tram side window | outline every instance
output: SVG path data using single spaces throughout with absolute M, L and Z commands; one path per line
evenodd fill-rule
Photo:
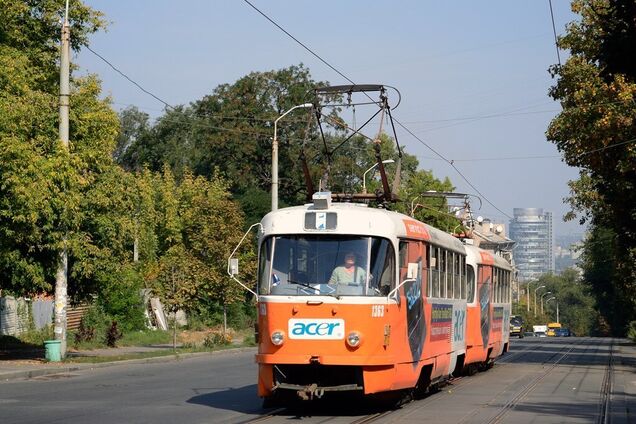
M 456 300 L 461 298 L 461 255 L 458 253 L 454 253 L 454 287 L 453 296 Z
M 466 270 L 467 271 L 466 276 L 467 294 L 466 299 L 468 303 L 474 302 L 475 290 L 475 270 L 472 265 L 467 265 Z
M 439 248 L 440 272 L 440 276 L 439 291 L 436 297 L 442 298 L 446 297 L 446 293 L 447 271 L 448 267 L 447 262 L 446 250 Z
M 495 278 L 494 283 L 495 281 L 495 296 L 496 294 L 495 302 L 499 303 L 501 300 L 501 288 L 500 273 L 500 269 L 496 268 L 494 268 L 494 274 Z
M 270 281 L 269 280 L 271 265 L 271 248 L 272 238 L 268 238 L 262 243 L 259 256 L 260 256 L 258 274 L 258 294 L 268 294 Z
M 461 255 L 460 256 L 460 271 L 461 275 L 460 282 L 460 291 L 461 289 L 460 299 L 466 299 L 467 293 L 466 272 L 466 260 L 465 256 Z
M 371 275 L 369 285 L 375 294 L 387 295 L 394 286 L 395 270 L 394 263 L 395 263 L 393 247 L 389 241 L 385 239 L 377 239 L 372 241 L 371 250 Z M 402 254 L 402 243 L 400 243 L 400 262 L 402 263 L 403 259 Z
M 494 267 L 492 269 L 492 297 L 493 302 L 498 303 L 499 301 L 499 269 L 498 269 Z
M 440 264 L 439 259 L 439 248 L 432 246 L 429 248 L 430 254 L 429 267 L 431 271 L 430 273 L 428 289 L 427 293 L 428 297 L 438 297 L 439 295 Z
M 510 271 L 506 271 L 506 302 L 511 302 L 511 275 Z

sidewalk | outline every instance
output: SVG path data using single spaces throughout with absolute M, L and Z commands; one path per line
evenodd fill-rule
M 88 363 L 60 362 L 48 362 L 44 360 L 44 351 L 34 351 L 32 355 L 24 355 L 28 358 L 0 360 L 0 382 L 15 379 L 25 379 L 48 375 L 61 374 L 86 369 L 90 369 L 135 363 L 154 363 L 171 361 L 181 358 L 219 354 L 225 352 L 234 352 L 255 349 L 251 347 L 239 347 L 214 351 L 170 354 L 165 354 L 173 350 L 172 345 L 165 345 L 142 346 L 131 346 L 80 351 L 74 350 L 67 351 L 67 358 L 90 357 L 106 359 L 104 362 Z M 147 354 L 152 352 L 161 353 L 163 356 L 153 356 L 131 359 L 116 359 L 123 356 L 134 354 Z M 112 361 L 107 360 L 112 357 Z

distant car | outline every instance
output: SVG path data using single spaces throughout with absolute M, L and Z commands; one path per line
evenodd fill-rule
M 524 332 L 523 335 L 525 337 L 534 337 L 536 336 L 534 332 Z
M 524 336 L 524 332 L 523 319 L 519 316 L 512 315 L 510 319 L 510 336 L 518 336 L 519 338 L 523 338 Z
M 558 337 L 568 337 L 571 335 L 569 329 L 565 328 L 555 329 L 555 336 Z
M 535 337 L 547 337 L 547 336 L 546 332 L 540 331 L 539 332 L 535 332 Z

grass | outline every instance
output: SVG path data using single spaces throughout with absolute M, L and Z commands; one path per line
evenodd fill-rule
M 204 339 L 196 340 L 182 341 L 182 345 L 175 350 L 169 347 L 165 348 L 158 348 L 150 352 L 140 352 L 115 355 L 68 357 L 64 362 L 75 363 L 96 363 L 176 355 L 200 352 L 207 352 L 239 347 L 255 347 L 253 329 L 233 330 L 233 342 L 228 344 L 216 343 L 214 338 L 210 338 L 206 344 Z M 0 359 L 41 359 L 43 355 L 43 341 L 53 339 L 53 332 L 51 327 L 43 330 L 26 332 L 17 337 L 9 336 L 0 336 Z M 172 345 L 172 331 L 148 330 L 127 333 L 116 343 L 118 347 Z M 75 331 L 69 331 L 67 335 L 69 349 L 76 349 L 82 351 L 106 348 L 103 336 L 96 336 L 94 340 L 75 343 Z M 205 333 L 198 337 L 211 334 Z
M 172 344 L 172 333 L 168 331 L 157 330 L 155 331 L 139 331 L 126 333 L 117 343 L 118 346 L 144 346 L 160 344 Z
M 137 359 L 145 359 L 157 357 L 164 357 L 173 356 L 178 357 L 183 354 L 218 351 L 242 347 L 250 347 L 254 344 L 237 344 L 219 345 L 211 347 L 200 346 L 196 347 L 179 347 L 175 350 L 169 348 L 148 352 L 140 352 L 117 355 L 91 356 L 68 357 L 63 361 L 66 363 L 96 363 L 113 362 Z

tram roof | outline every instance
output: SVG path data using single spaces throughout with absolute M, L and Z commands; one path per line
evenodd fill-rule
M 344 234 L 374 236 L 389 238 L 404 238 L 424 240 L 441 247 L 464 253 L 464 246 L 458 239 L 443 231 L 401 213 L 377 208 L 371 208 L 364 204 L 352 203 L 334 203 L 325 209 L 318 209 L 313 204 L 284 208 L 268 213 L 261 222 L 263 227 L 264 235 L 279 234 Z M 322 213 L 333 213 L 337 215 L 335 228 L 325 229 L 306 228 L 306 214 Z
M 491 251 L 485 250 L 473 245 L 466 245 L 467 260 L 474 263 L 479 264 L 493 265 L 506 270 L 512 270 L 511 264 L 507 260 L 500 256 L 495 254 Z

